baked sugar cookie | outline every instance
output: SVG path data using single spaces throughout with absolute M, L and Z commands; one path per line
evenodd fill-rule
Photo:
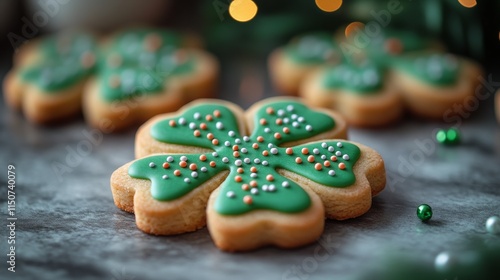
M 338 114 L 328 110 L 311 109 L 296 99 L 275 98 L 262 101 L 251 107 L 246 113 L 234 104 L 216 100 L 202 100 L 189 103 L 178 112 L 158 116 L 145 123 L 138 131 L 136 139 L 136 154 L 139 158 L 117 169 L 111 177 L 111 187 L 115 204 L 121 209 L 135 214 L 138 227 L 148 233 L 162 235 L 178 234 L 196 230 L 208 224 L 209 231 L 216 245 L 223 250 L 232 251 L 252 250 L 268 244 L 286 248 L 301 246 L 312 242 L 320 236 L 323 230 L 325 217 L 341 220 L 356 217 L 368 211 L 373 197 L 385 188 L 385 173 L 383 161 L 379 154 L 367 146 L 340 139 L 346 137 L 346 124 Z

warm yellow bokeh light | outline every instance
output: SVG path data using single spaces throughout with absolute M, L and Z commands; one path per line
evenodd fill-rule
M 477 3 L 476 0 L 458 0 L 459 3 L 463 6 L 468 8 L 472 8 L 472 7 L 476 6 Z
M 364 29 L 365 25 L 363 23 L 359 22 L 352 22 L 346 27 L 345 32 L 345 36 L 348 37 L 349 37 L 356 34 L 356 30 L 357 31 Z
M 234 19 L 241 22 L 246 22 L 250 20 L 255 17 L 256 14 L 258 9 L 256 4 L 251 0 L 235 0 L 230 4 L 229 9 L 229 13 L 233 19 Z
M 323 11 L 328 12 L 333 12 L 337 10 L 341 7 L 343 1 L 341 0 L 315 0 L 316 5 Z

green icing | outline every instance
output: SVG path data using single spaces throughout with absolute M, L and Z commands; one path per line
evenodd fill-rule
M 349 91 L 347 92 L 363 95 L 369 95 L 375 93 L 383 87 L 384 74 L 385 74 L 383 69 L 373 64 L 367 64 L 360 66 L 344 63 L 344 64 L 327 68 L 324 72 L 322 82 L 325 89 L 344 89 Z
M 298 63 L 309 64 L 319 64 L 327 62 L 327 61 L 336 57 L 341 58 L 340 50 L 334 41 L 332 35 L 328 33 L 319 32 L 305 35 L 298 38 L 285 47 L 285 54 L 294 61 Z
M 20 70 L 20 77 L 25 82 L 34 84 L 46 93 L 51 94 L 58 92 L 72 86 L 85 78 L 94 71 L 94 62 L 89 65 L 82 65 L 82 59 L 84 55 L 95 55 L 96 44 L 92 36 L 85 34 L 74 34 L 68 35 L 64 35 L 48 37 L 40 43 L 40 53 L 41 59 L 34 64 L 24 67 Z
M 278 145 L 292 141 L 303 140 L 322 133 L 334 127 L 336 123 L 329 116 L 309 109 L 302 104 L 294 101 L 281 101 L 267 104 L 257 110 L 254 117 L 256 126 L 251 136 L 244 136 L 240 133 L 237 118 L 227 106 L 216 104 L 208 104 L 191 107 L 179 116 L 157 122 L 152 126 L 150 133 L 156 140 L 169 143 L 206 148 L 215 151 L 204 155 L 206 160 L 202 161 L 199 154 L 151 156 L 135 161 L 129 169 L 129 175 L 135 178 L 152 180 L 151 194 L 155 199 L 167 201 L 176 199 L 186 194 L 223 170 L 229 170 L 229 174 L 221 186 L 214 207 L 218 213 L 226 215 L 236 215 L 259 209 L 266 209 L 289 213 L 302 212 L 310 206 L 311 201 L 307 193 L 297 184 L 279 174 L 277 170 L 284 169 L 291 171 L 328 187 L 347 187 L 356 182 L 352 169 L 360 154 L 359 148 L 347 142 L 335 142 L 311 143 L 288 149 Z M 182 168 L 180 160 L 185 155 L 186 165 Z M 165 162 L 170 162 L 168 170 L 162 167 Z M 308 155 L 301 152 L 306 146 L 309 150 Z M 192 163 L 196 163 L 196 170 L 189 169 Z M 308 156 L 314 156 L 314 162 L 308 162 Z M 315 164 L 321 164 L 321 171 L 315 168 Z M 174 174 L 175 170 L 181 171 L 180 177 Z M 295 163 L 297 158 L 302 159 L 301 163 Z M 340 162 L 346 168 L 340 169 Z M 244 201 L 251 197 L 251 203 Z M 331 158 L 339 153 L 336 159 Z M 210 166 L 211 161 L 216 167 Z M 349 157 L 343 158 L 346 153 Z
M 396 39 L 402 44 L 403 48 L 403 52 L 417 51 L 427 49 L 430 47 L 430 41 L 426 38 L 419 35 L 406 30 L 405 31 L 399 30 L 388 29 L 383 32 L 381 36 L 374 39 L 375 44 L 379 46 L 371 49 L 376 49 L 383 50 L 385 46 L 384 46 L 386 39 Z
M 461 65 L 459 61 L 454 56 L 447 54 L 441 54 L 436 53 L 432 54 L 423 54 L 416 56 L 411 56 L 403 57 L 394 63 L 395 68 L 408 74 L 426 83 L 441 86 L 446 86 L 454 84 L 457 81 Z

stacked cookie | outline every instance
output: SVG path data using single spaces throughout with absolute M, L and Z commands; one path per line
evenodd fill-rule
M 462 104 L 469 96 L 473 95 L 478 84 L 478 77 L 482 72 L 481 68 L 473 61 L 444 52 L 438 43 L 419 37 L 412 33 L 386 30 L 360 44 L 355 35 L 347 38 L 326 33 L 312 33 L 294 39 L 288 45 L 273 52 L 269 60 L 270 73 L 276 87 L 281 91 L 288 94 L 300 94 L 309 104 L 335 109 L 342 113 L 350 124 L 361 126 L 374 126 L 387 124 L 400 118 L 405 107 L 419 115 L 430 118 L 445 119 L 453 117 L 452 107 L 456 104 Z
M 10 106 L 23 111 L 28 119 L 36 123 L 50 123 L 59 121 L 78 114 L 83 110 L 84 116 L 90 125 L 105 131 L 113 131 L 125 128 L 133 124 L 143 122 L 156 114 L 174 111 L 191 100 L 212 95 L 218 74 L 218 65 L 216 60 L 209 54 L 193 46 L 192 40 L 166 30 L 143 28 L 136 28 L 122 31 L 105 39 L 100 39 L 88 33 L 82 32 L 56 35 L 25 44 L 15 58 L 13 68 L 4 81 L 5 99 Z

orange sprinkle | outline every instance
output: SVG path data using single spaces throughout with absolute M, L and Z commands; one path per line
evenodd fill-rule
M 267 124 L 267 120 L 263 118 L 261 118 L 259 122 L 260 122 L 261 125 L 266 125 Z
M 271 115 L 274 114 L 274 109 L 272 107 L 268 107 L 267 109 L 266 107 L 266 112 Z
M 306 154 L 310 153 L 309 152 L 308 148 L 302 148 L 301 153 L 302 151 L 302 154 L 306 155 Z
M 202 156 L 201 154 L 199 158 L 202 162 L 206 161 L 207 158 L 206 155 L 202 154 Z
M 213 145 L 218 145 L 219 143 L 218 139 L 213 139 L 212 142 Z
M 261 136 L 258 136 L 257 139 L 258 142 L 263 142 L 264 140 L 265 139 Z
M 244 203 L 249 205 L 252 204 L 253 200 L 251 196 L 249 195 L 245 195 L 243 199 Z
M 257 149 L 259 148 L 259 145 L 257 143 L 253 143 L 252 146 L 252 148 Z
M 307 159 L 309 163 L 310 161 L 311 163 L 315 161 L 315 159 L 313 155 L 310 155 L 310 157 L 309 155 Z
M 315 169 L 319 171 L 322 170 L 322 165 L 320 163 L 316 163 L 314 167 L 315 167 Z
M 274 177 L 270 174 L 269 173 L 266 177 L 266 180 L 270 181 L 274 181 Z
M 385 46 L 384 46 L 387 52 L 391 54 L 398 54 L 402 53 L 403 49 L 403 45 L 400 40 L 399 40 L 395 38 L 390 38 L 385 41 Z
M 232 147 L 233 151 L 238 151 L 239 149 L 238 145 L 235 145 Z
M 283 130 L 284 133 L 287 134 L 291 131 L 290 130 L 288 127 L 284 127 Z
M 240 168 L 237 169 L 237 172 L 241 174 L 242 173 L 244 172 L 244 169 L 240 167 Z
M 337 157 L 335 156 L 331 156 L 330 160 L 331 158 L 331 161 L 335 161 L 333 162 L 337 161 Z
M 212 167 L 216 167 L 216 163 L 213 161 L 212 161 L 208 164 Z
M 302 163 L 302 159 L 300 157 L 296 157 L 295 162 L 298 164 Z
M 250 189 L 250 186 L 247 184 L 243 184 L 241 188 L 246 191 Z
M 170 166 L 171 165 L 167 162 L 164 162 L 166 163 L 162 163 L 164 164 L 162 165 L 164 169 L 168 169 Z
M 235 181 L 237 182 L 241 182 L 242 181 L 242 177 L 240 176 L 235 176 Z
M 197 170 L 197 165 L 193 163 L 189 165 L 189 169 L 193 171 Z
M 346 167 L 344 163 L 339 163 L 338 167 L 340 168 L 338 169 L 344 170 Z
M 234 157 L 238 158 L 240 155 L 240 153 L 238 151 L 234 151 L 233 154 Z
M 193 133 L 194 136 L 196 137 L 200 137 L 201 136 L 201 132 L 199 130 L 195 130 Z
M 250 168 L 250 171 L 256 173 L 257 172 L 257 168 L 254 166 Z
M 276 122 L 277 125 L 281 125 L 283 122 L 284 121 L 280 118 L 277 118 L 275 122 Z
M 171 127 L 175 127 L 176 125 L 176 124 L 175 120 L 171 120 L 170 119 L 169 124 Z
M 276 138 L 277 139 L 281 139 L 281 134 L 277 132 L 274 134 L 275 139 Z
M 187 162 L 186 161 L 182 161 L 179 163 L 179 167 L 180 165 L 183 169 L 184 168 L 187 166 Z
M 182 173 L 178 170 L 175 170 L 174 173 L 175 176 L 180 176 L 181 174 Z
M 325 167 L 329 167 L 330 166 L 330 162 L 328 161 L 324 161 L 324 165 Z
M 201 123 L 200 126 L 200 127 L 202 130 L 206 130 L 207 129 L 207 125 L 205 123 Z
M 221 116 L 221 112 L 218 110 L 214 110 L 213 114 L 214 114 L 215 117 L 219 118 Z
M 263 156 L 268 156 L 269 154 L 270 153 L 266 150 L 265 149 L 262 153 Z
M 257 187 L 258 185 L 256 181 L 255 180 L 251 180 L 253 181 L 250 181 L 250 186 L 253 187 Z
M 210 115 L 207 115 L 206 118 L 207 121 L 212 121 L 213 119 L 214 118 Z
M 208 139 L 210 140 L 214 139 L 214 135 L 212 133 L 208 133 L 207 136 Z
M 286 154 L 290 155 L 293 154 L 293 149 L 291 148 L 286 148 L 286 152 L 285 150 Z

